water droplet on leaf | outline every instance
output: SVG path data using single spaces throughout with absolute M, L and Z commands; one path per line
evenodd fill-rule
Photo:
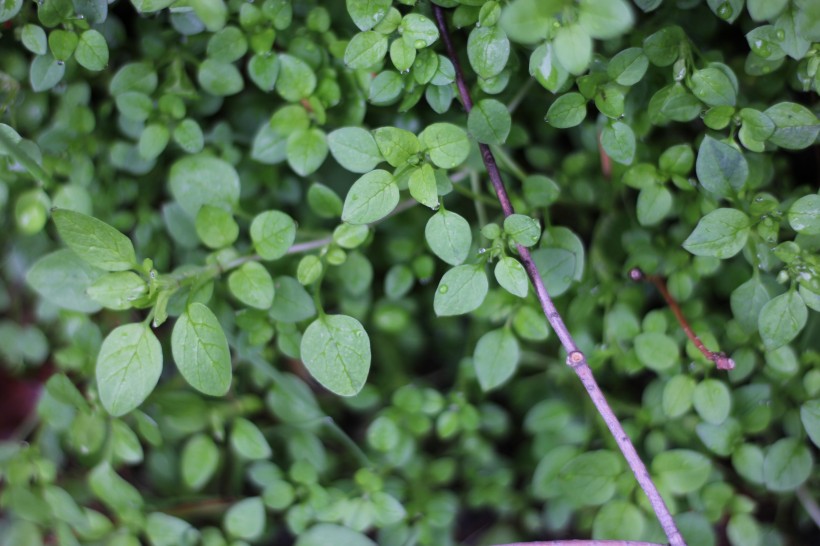
M 439 293 L 444 294 L 445 294 L 448 292 L 449 288 L 447 285 L 443 285 L 439 287 Z
M 717 11 L 717 15 L 723 19 L 726 20 L 730 19 L 734 14 L 734 11 L 732 7 L 728 2 L 724 2 L 718 7 Z

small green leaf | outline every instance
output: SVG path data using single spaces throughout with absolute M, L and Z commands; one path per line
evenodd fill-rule
M 58 307 L 84 313 L 93 313 L 100 310 L 101 305 L 88 296 L 87 289 L 106 272 L 91 265 L 69 249 L 62 249 L 43 256 L 34 263 L 26 275 L 26 282 L 43 298 Z
M 384 161 L 375 138 L 367 131 L 359 127 L 346 127 L 335 130 L 327 135 L 327 143 L 334 158 L 342 167 L 351 172 L 358 173 L 366 173 L 371 171 L 380 163 Z M 411 134 L 411 135 L 415 140 L 415 136 Z
M 512 294 L 522 298 L 526 297 L 529 289 L 529 281 L 525 270 L 519 261 L 511 257 L 502 257 L 495 266 L 494 273 L 495 277 L 500 286 Z
M 732 464 L 738 474 L 748 481 L 755 484 L 764 484 L 763 474 L 764 454 L 761 448 L 753 444 L 745 444 L 738 447 L 732 455 Z
M 646 332 L 638 335 L 634 341 L 635 350 L 638 358 L 645 366 L 656 371 L 664 371 L 670 369 L 679 362 L 679 348 L 673 339 L 667 335 L 659 332 Z
M 96 365 L 96 378 L 101 402 L 110 415 L 119 416 L 126 414 L 140 405 L 154 389 L 159 379 L 162 369 L 162 351 L 159 341 L 146 324 L 136 323 L 121 326 L 111 331 L 102 344 Z
M 669 379 L 664 387 L 662 401 L 662 405 L 664 414 L 671 419 L 675 419 L 685 414 L 691 409 L 693 402 L 693 396 L 696 386 L 695 380 L 689 376 L 684 374 L 680 374 Z
M 820 400 L 816 399 L 805 402 L 801 407 L 800 414 L 803 425 L 809 437 L 816 446 L 820 446 Z
M 337 218 L 341 216 L 343 206 L 343 202 L 339 196 L 330 188 L 320 183 L 314 182 L 308 190 L 307 197 L 308 203 L 312 211 L 322 218 Z
M 391 42 L 389 52 L 391 61 L 396 69 L 400 72 L 405 72 L 410 70 L 416 58 L 417 50 L 413 45 L 402 39 L 398 38 Z
M 173 139 L 186 153 L 197 153 L 201 151 L 204 145 L 204 136 L 198 123 L 191 118 L 183 120 L 173 131 Z
M 592 38 L 604 40 L 614 38 L 624 34 L 632 27 L 634 20 L 633 12 L 629 4 L 624 0 L 581 0 L 580 5 L 578 19 L 581 26 Z
M 371 540 L 365 535 L 361 533 L 344 526 L 326 523 L 319 523 L 299 535 L 297 540 L 295 546 L 324 546 L 331 544 L 342 546 L 378 546 Z
M 711 212 L 701 219 L 695 229 L 683 243 L 683 248 L 696 256 L 712 256 L 722 259 L 727 259 L 737 254 L 745 246 L 750 230 L 750 222 L 746 214 L 736 209 L 720 208 Z
M 244 56 L 248 48 L 248 44 L 244 34 L 239 28 L 232 26 L 226 26 L 211 36 L 207 43 L 206 52 L 208 57 L 220 62 L 227 63 L 231 63 L 239 59 Z
M 820 195 L 813 194 L 804 196 L 794 202 L 789 209 L 787 217 L 790 225 L 796 232 L 807 235 L 820 235 Z
M 487 144 L 500 145 L 505 143 L 511 128 L 511 119 L 509 111 L 505 105 L 494 99 L 484 99 L 475 104 L 468 117 L 468 130 L 472 137 L 479 142 Z
M 459 265 L 467 259 L 472 242 L 472 233 L 469 223 L 461 216 L 456 213 L 441 208 L 437 213 L 430 217 L 425 228 L 425 238 L 434 254 L 450 265 Z
M 272 450 L 264 435 L 254 423 L 244 418 L 237 418 L 234 422 L 230 437 L 230 443 L 234 451 L 243 458 L 247 460 L 262 460 L 269 459 L 272 454 Z
M 804 301 L 796 291 L 792 290 L 773 298 L 761 308 L 758 320 L 758 326 L 761 337 L 767 350 L 774 350 L 786 344 L 795 339 L 807 322 L 808 312 Z
M 199 540 L 200 532 L 186 521 L 182 519 L 159 512 L 154 512 L 147 515 L 145 526 L 145 532 L 151 546 L 194 546 Z
M 371 29 L 383 19 L 391 6 L 391 0 L 346 0 L 346 5 L 348 13 L 356 26 L 362 31 L 366 31 Z
M 250 78 L 258 88 L 268 93 L 274 89 L 279 73 L 280 68 L 279 61 L 276 55 L 269 53 L 259 53 L 250 58 L 247 69 Z
M 393 104 L 400 96 L 404 87 L 404 80 L 398 72 L 391 70 L 385 70 L 380 73 L 372 80 L 369 91 L 368 99 L 372 104 L 382 106 Z
M 718 425 L 724 422 L 729 415 L 731 407 L 731 395 L 729 390 L 723 382 L 713 379 L 706 379 L 698 384 L 694 392 L 694 406 L 699 415 L 706 421 L 714 425 Z
M 78 63 L 85 68 L 92 71 L 101 71 L 108 65 L 109 57 L 109 52 L 108 45 L 103 35 L 95 29 L 91 29 L 83 32 L 79 39 L 74 56 Z
M 321 130 L 316 128 L 296 131 L 288 137 L 286 149 L 288 165 L 300 176 L 306 176 L 315 172 L 322 164 L 327 156 L 328 150 L 328 146 L 325 133 Z
M 604 126 L 601 133 L 601 144 L 604 150 L 610 158 L 619 163 L 624 165 L 628 165 L 632 164 L 634 158 L 636 147 L 636 142 L 634 132 L 630 126 L 620 121 L 615 121 Z
M 490 27 L 476 27 L 470 33 L 467 45 L 467 53 L 470 64 L 478 76 L 485 79 L 491 78 L 499 74 L 505 68 L 510 52 L 510 43 L 504 30 L 497 26 Z
M 344 56 L 345 65 L 352 69 L 367 69 L 381 62 L 387 53 L 388 49 L 388 42 L 387 37 L 377 32 L 371 31 L 364 31 L 356 34 L 348 44 Z
M 34 24 L 27 24 L 23 26 L 21 33 L 21 39 L 23 44 L 28 50 L 37 55 L 45 55 L 48 50 L 48 46 L 46 34 L 42 27 Z
M 352 396 L 358 393 L 364 385 L 370 369 L 371 359 L 370 340 L 362 325 L 354 318 L 343 315 L 322 315 L 308 326 L 303 335 L 301 345 L 301 356 L 306 367 L 312 376 L 327 389 L 341 396 Z
M 813 457 L 805 443 L 795 438 L 783 438 L 773 444 L 767 451 L 763 466 L 763 475 L 766 488 L 772 491 L 780 492 L 793 491 L 810 477 L 813 466 Z
M 553 40 L 553 45 L 557 60 L 570 74 L 579 75 L 586 71 L 592 58 L 592 40 L 589 34 L 581 24 L 569 24 L 558 29 Z
M 587 113 L 586 100 L 580 93 L 575 92 L 571 92 L 562 95 L 551 104 L 547 113 L 546 120 L 553 126 L 560 129 L 569 128 L 579 125 L 585 118 Z
M 365 224 L 377 221 L 388 215 L 397 206 L 399 199 L 399 190 L 393 175 L 384 170 L 376 169 L 360 177 L 350 189 L 346 197 L 342 214 L 342 220 L 352 224 Z
M 727 197 L 743 188 L 749 176 L 749 168 L 746 160 L 737 149 L 723 142 L 714 139 L 707 135 L 703 140 L 699 149 L 696 164 L 696 170 L 699 181 L 707 190 L 721 197 Z
M 605 450 L 587 452 L 577 456 L 562 467 L 558 475 L 558 486 L 568 500 L 579 506 L 595 506 L 604 504 L 615 494 L 617 477 L 623 473 L 621 460 L 615 453 Z
M 645 74 L 649 64 L 649 61 L 641 48 L 633 47 L 624 50 L 615 55 L 610 61 L 607 67 L 607 73 L 610 78 L 620 85 L 631 86 L 639 82 Z
M 644 226 L 651 226 L 656 225 L 662 221 L 672 211 L 673 199 L 672 194 L 669 190 L 662 186 L 652 185 L 641 190 L 638 196 L 637 205 L 637 217 L 640 224 Z
M 154 123 L 146 126 L 140 136 L 138 147 L 139 154 L 143 159 L 150 160 L 156 159 L 165 149 L 170 139 L 170 133 L 167 126 L 158 123 Z
M 255 541 L 261 537 L 265 530 L 266 517 L 264 504 L 260 497 L 250 497 L 242 500 L 231 506 L 225 514 L 224 521 L 224 526 L 228 535 L 234 538 L 250 541 Z
M 295 240 L 296 230 L 296 225 L 293 219 L 288 215 L 279 211 L 266 211 L 257 215 L 251 223 L 250 234 L 255 250 L 263 260 L 275 260 L 285 255 Z
M 503 227 L 505 232 L 514 243 L 526 247 L 530 247 L 535 245 L 540 237 L 541 233 L 541 227 L 538 221 L 528 216 L 520 214 L 513 214 L 505 218 Z
M 63 240 L 77 255 L 93 266 L 109 271 L 121 271 L 130 269 L 136 266 L 136 257 L 133 245 L 130 239 L 109 225 L 93 217 L 65 209 L 57 209 L 52 212 L 52 217 Z
M 276 80 L 275 88 L 282 98 L 289 102 L 296 102 L 311 95 L 316 88 L 317 82 L 317 78 L 310 66 L 302 60 L 294 56 L 287 54 L 279 54 L 279 59 L 280 67 L 278 76 Z
M 569 75 L 565 68 L 555 59 L 554 47 L 552 43 L 548 41 L 537 48 L 531 54 L 529 62 L 529 73 L 546 89 L 554 93 L 561 89 L 568 79 Z
M 228 276 L 228 287 L 233 295 L 244 304 L 254 308 L 265 310 L 270 308 L 274 299 L 274 282 L 266 268 L 257 262 L 247 262 Z
M 532 256 L 542 279 L 549 293 L 554 297 L 560 296 L 568 290 L 572 283 L 578 267 L 578 256 L 571 251 L 564 248 L 540 248 L 532 252 Z
M 141 510 L 143 502 L 140 492 L 131 484 L 114 471 L 108 462 L 103 462 L 94 468 L 88 475 L 88 481 L 89 487 L 94 494 L 98 498 L 107 506 L 120 515 Z
M 621 500 L 613 500 L 603 505 L 596 515 L 593 524 L 592 538 L 604 540 L 614 536 L 618 536 L 625 540 L 639 541 L 642 537 L 646 526 L 646 518 L 643 511 L 634 505 Z
M 398 30 L 405 42 L 417 49 L 421 49 L 431 46 L 439 38 L 439 32 L 434 22 L 426 16 L 416 13 L 407 13 L 403 18 Z
M 765 284 L 761 282 L 760 278 L 755 275 L 732 292 L 730 300 L 731 307 L 734 317 L 745 331 L 751 333 L 756 331 L 758 326 L 758 318 L 763 307 L 771 298 L 771 294 Z
M 208 247 L 214 249 L 224 248 L 234 243 L 239 235 L 239 228 L 231 213 L 219 207 L 205 204 L 201 207 L 196 216 L 195 223 L 195 229 L 200 240 Z
M 13 18 L 20 10 L 23 4 L 23 0 L 4 0 L 0 5 L 0 23 L 3 23 Z
M 316 309 L 313 301 L 311 297 L 297 280 L 292 277 L 283 276 L 276 278 L 274 283 L 275 291 L 275 296 L 273 305 L 270 310 L 270 316 L 275 320 L 287 323 L 298 322 L 310 318 L 316 314 Z
M 700 453 L 694 451 L 681 449 L 675 449 L 661 453 L 655 457 L 651 465 L 653 473 L 659 478 L 660 482 L 674 494 L 683 495 L 699 490 L 706 482 L 712 470 L 712 466 L 710 460 Z
M 234 95 L 242 91 L 244 87 L 244 80 L 239 70 L 234 64 L 220 61 L 209 58 L 203 61 L 199 66 L 197 74 L 197 80 L 202 88 L 206 92 L 219 97 L 222 97 Z
M 40 92 L 48 90 L 52 88 L 61 81 L 65 72 L 65 64 L 53 58 L 49 53 L 45 55 L 38 56 L 31 62 L 30 69 L 30 83 L 33 91 Z
M 176 161 L 171 167 L 169 177 L 169 185 L 174 198 L 191 218 L 195 218 L 200 208 L 206 204 L 224 208 L 231 208 L 238 203 L 240 191 L 240 180 L 235 168 L 229 163 L 221 159 L 208 155 L 200 154 L 184 157 Z
M 439 205 L 436 180 L 435 174 L 432 166 L 426 163 L 412 171 L 409 177 L 408 187 L 411 195 L 418 202 L 430 208 L 435 210 Z
M 781 102 L 770 107 L 763 112 L 775 123 L 776 128 L 774 133 L 768 140 L 774 144 L 783 148 L 794 150 L 804 149 L 812 145 L 820 133 L 820 122 L 815 114 L 803 105 L 789 102 Z
M 213 396 L 222 396 L 227 393 L 231 385 L 232 369 L 227 340 L 221 326 L 212 311 L 206 305 L 196 302 L 191 304 L 179 318 L 173 328 L 171 340 L 172 353 L 178 369 L 188 383 L 200 392 Z
M 477 377 L 483 391 L 489 391 L 503 384 L 514 374 L 518 364 L 520 353 L 518 342 L 509 328 L 502 328 L 485 333 L 479 340 L 474 351 L 473 360 Z
M 148 294 L 149 288 L 147 283 L 132 271 L 121 271 L 106 274 L 97 279 L 88 289 L 87 293 L 90 298 L 107 308 L 115 310 L 124 310 L 133 307 L 134 301 Z
M 465 131 L 459 127 L 449 123 L 434 123 L 427 126 L 418 137 L 422 149 L 429 154 L 430 160 L 438 167 L 445 169 L 451 169 L 457 167 L 466 160 L 470 150 L 470 144 Z
M 189 490 L 199 491 L 210 481 L 217 469 L 220 458 L 220 451 L 214 441 L 208 436 L 204 434 L 196 434 L 188 440 L 182 450 L 180 464 L 182 481 Z
M 407 160 L 419 154 L 421 150 L 421 145 L 417 137 L 411 132 L 405 130 L 392 127 L 383 127 L 373 131 L 373 136 L 376 142 L 379 151 L 386 161 L 393 167 L 399 167 L 405 164 Z
M 440 281 L 434 297 L 434 310 L 437 316 L 449 316 L 465 314 L 476 309 L 483 301 L 488 291 L 488 281 L 487 276 L 482 266 L 468 265 L 459 265 L 451 269 L 444 274 Z
M 723 70 L 712 67 L 708 67 L 694 72 L 691 77 L 691 88 L 694 94 L 702 101 L 710 106 L 720 106 L 724 105 L 735 106 L 737 93 L 732 82 Z

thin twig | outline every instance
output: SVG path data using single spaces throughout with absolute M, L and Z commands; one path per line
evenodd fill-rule
M 810 492 L 806 489 L 805 485 L 802 485 L 796 489 L 796 495 L 803 507 L 814 522 L 817 527 L 820 528 L 820 508 Z
M 528 249 L 519 244 L 518 249 L 520 258 L 534 287 L 539 302 L 546 317 L 568 354 L 567 362 L 578 376 L 617 443 L 642 489 L 646 494 L 667 537 L 671 546 L 685 546 L 685 542 L 677 528 L 673 518 L 630 439 L 607 402 L 595 380 L 584 355 L 578 348 L 551 299 Z M 443 9 L 434 3 L 432 8 L 448 55 L 455 68 L 457 86 L 464 106 L 468 113 L 473 107 L 466 81 L 448 30 Z M 479 143 L 479 148 L 487 171 L 503 210 L 505 217 L 511 215 L 514 211 L 492 152 L 488 146 Z
M 636 282 L 645 280 L 651 282 L 661 294 L 667 304 L 670 308 L 687 336 L 703 355 L 709 360 L 715 363 L 717 368 L 723 370 L 732 370 L 735 366 L 735 362 L 724 353 L 719 351 L 711 351 L 707 349 L 701 339 L 694 332 L 681 310 L 676 300 L 672 297 L 667 288 L 665 280 L 661 277 L 656 275 L 646 275 L 640 268 L 633 268 L 629 273 L 630 278 Z

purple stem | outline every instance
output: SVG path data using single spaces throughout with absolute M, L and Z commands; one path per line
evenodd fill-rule
M 655 543 L 635 541 L 606 540 L 559 540 L 555 541 L 546 541 L 519 543 L 512 543 L 496 546 L 665 546 Z
M 534 287 L 537 298 L 546 317 L 568 354 L 567 363 L 575 372 L 583 384 L 596 408 L 606 424 L 628 463 L 640 486 L 646 494 L 669 541 L 670 546 L 686 546 L 669 510 L 651 478 L 647 469 L 625 431 L 606 400 L 587 363 L 585 356 L 578 348 L 559 313 L 555 307 L 528 249 L 518 244 L 520 259 Z M 463 105 L 468 113 L 473 107 L 466 81 L 448 30 L 443 9 L 435 4 L 431 5 L 448 55 L 455 68 L 456 82 Z M 479 144 L 482 158 L 505 217 L 515 214 L 492 151 L 486 144 Z M 530 543 L 530 546 L 543 546 L 570 545 L 574 542 Z M 608 546 L 629 544 L 624 542 L 599 542 Z M 596 544 L 596 541 L 575 541 L 574 544 Z

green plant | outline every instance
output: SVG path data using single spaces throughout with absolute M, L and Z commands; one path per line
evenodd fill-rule
M 381 546 L 484 544 L 579 536 L 673 544 L 787 545 L 812 541 L 820 524 L 814 459 L 820 440 L 820 258 L 820 196 L 817 192 L 817 96 L 820 73 L 820 7 L 807 0 L 579 0 L 381 0 L 313 1 L 133 0 L 109 5 L 105 0 L 8 0 L 0 5 L 0 201 L 5 225 L 0 334 L 8 403 L 24 405 L 0 446 L 3 544 L 189 545 L 262 544 Z

